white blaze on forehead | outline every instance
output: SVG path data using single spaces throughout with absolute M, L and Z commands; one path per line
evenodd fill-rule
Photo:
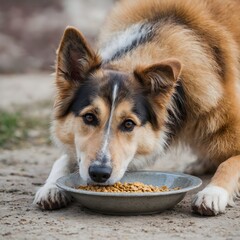
M 112 103 L 110 111 L 110 115 L 107 123 L 106 130 L 104 137 L 102 148 L 100 154 L 100 156 L 108 155 L 106 156 L 110 157 L 109 154 L 110 156 L 108 149 L 109 140 L 110 136 L 111 124 L 112 124 L 113 114 L 115 109 L 115 105 L 117 96 L 118 88 L 118 84 L 115 84 L 113 88 L 112 99 Z

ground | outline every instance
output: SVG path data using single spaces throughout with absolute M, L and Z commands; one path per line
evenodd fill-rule
M 52 76 L 48 74 L 33 74 L 29 75 L 0 76 L 0 136 L 5 141 L 0 142 L 0 214 L 0 239 L 105 239 L 197 239 L 240 239 L 240 202 L 236 201 L 236 207 L 227 209 L 227 213 L 216 217 L 202 217 L 191 213 L 190 204 L 194 192 L 190 192 L 174 209 L 158 214 L 143 216 L 111 216 L 96 214 L 85 209 L 77 203 L 73 203 L 67 208 L 55 211 L 43 211 L 32 205 L 35 192 L 44 182 L 54 161 L 60 154 L 59 150 L 52 146 L 46 134 L 51 107 L 53 92 Z M 157 167 L 166 170 L 182 170 L 187 161 L 190 162 L 195 157 L 185 151 L 180 158 L 176 151 L 175 156 L 158 162 Z M 210 176 L 203 176 L 205 186 L 209 180 Z M 5 130 L 3 123 L 10 128 Z

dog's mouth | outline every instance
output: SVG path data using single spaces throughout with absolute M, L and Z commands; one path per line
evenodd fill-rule
M 112 185 L 116 182 L 110 181 L 112 180 L 107 180 L 107 181 L 103 183 L 97 182 L 94 181 L 89 178 L 87 181 L 87 185 L 92 185 L 103 186 Z
M 101 186 L 112 185 L 121 180 L 125 172 L 124 170 L 124 173 L 119 173 L 118 176 L 111 176 L 105 181 L 104 182 L 100 181 L 95 181 L 90 177 L 88 177 L 86 182 L 88 186 L 89 185 L 99 185 Z
M 125 173 L 127 169 L 123 168 L 120 170 L 118 170 L 114 168 L 109 169 L 110 167 L 103 168 L 103 170 L 100 166 L 100 169 L 93 167 L 95 168 L 91 168 L 91 165 L 87 170 L 87 167 L 85 171 L 80 165 L 79 169 L 79 173 L 81 177 L 87 185 L 100 185 L 104 186 L 108 185 L 112 185 L 121 180 Z

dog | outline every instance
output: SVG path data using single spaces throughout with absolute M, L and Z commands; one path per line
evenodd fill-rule
M 197 193 L 192 203 L 192 211 L 202 215 L 216 215 L 225 212 L 226 206 L 234 204 L 233 200 L 239 194 L 240 184 L 240 106 L 238 85 L 240 65 L 240 5 L 238 0 L 201 0 L 197 1 L 189 0 L 121 0 L 115 6 L 101 31 L 98 52 L 93 50 L 79 31 L 71 26 L 66 29 L 57 52 L 56 77 L 56 94 L 52 125 L 52 134 L 54 141 L 63 150 L 63 155 L 56 161 L 44 186 L 39 189 L 33 202 L 43 209 L 56 209 L 66 206 L 72 199 L 55 185 L 56 179 L 79 169 L 80 176 L 89 184 L 112 184 L 120 180 L 126 170 L 138 169 L 153 163 L 173 146 L 180 142 L 188 145 L 198 157 L 197 162 L 188 166 L 186 172 L 193 174 L 203 174 L 207 172 L 215 172 L 209 184 L 201 191 Z

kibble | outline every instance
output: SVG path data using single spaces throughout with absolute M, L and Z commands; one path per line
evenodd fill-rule
M 147 185 L 140 182 L 126 183 L 125 183 L 118 182 L 113 185 L 104 185 L 106 186 L 99 185 L 95 185 L 79 186 L 77 189 L 85 190 L 90 191 L 101 192 L 118 193 L 122 192 L 133 193 L 152 192 L 165 192 L 173 190 L 178 190 L 179 188 L 170 189 L 166 186 L 159 186 L 161 187 L 151 185 Z

